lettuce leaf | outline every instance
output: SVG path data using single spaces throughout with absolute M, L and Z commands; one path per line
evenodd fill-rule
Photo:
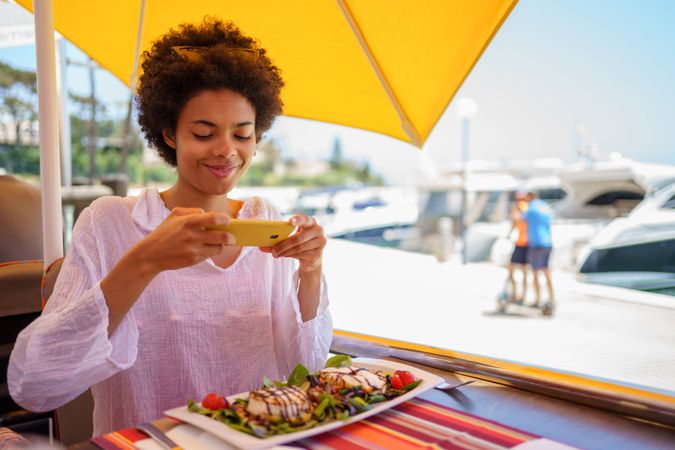
M 294 369 L 289 376 L 288 381 L 288 386 L 300 386 L 307 381 L 307 377 L 309 373 L 308 369 L 302 364 L 298 364 Z
M 328 359 L 325 364 L 324 368 L 334 368 L 349 367 L 352 365 L 352 361 L 349 355 L 340 354 L 342 355 L 336 355 Z

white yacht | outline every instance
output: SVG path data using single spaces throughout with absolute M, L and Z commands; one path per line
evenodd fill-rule
M 675 286 L 675 179 L 663 182 L 632 211 L 625 217 L 618 218 L 612 221 L 595 236 L 579 258 L 579 272 L 585 281 L 651 291 L 672 290 Z
M 675 177 L 675 166 L 644 163 L 625 158 L 617 153 L 611 153 L 607 160 L 591 161 L 582 161 L 563 167 L 558 174 L 562 187 L 569 195 L 555 207 L 556 217 L 563 219 L 602 219 L 609 220 L 626 215 L 633 210 L 654 187 L 664 180 Z
M 606 159 L 600 160 L 585 159 L 578 162 L 559 166 L 549 178 L 558 180 L 558 188 L 564 190 L 565 196 L 559 201 L 555 196 L 549 199 L 554 211 L 552 230 L 555 251 L 552 256 L 552 265 L 557 268 L 574 270 L 582 250 L 611 220 L 628 214 L 651 192 L 664 181 L 675 177 L 675 166 L 643 163 L 612 153 Z M 470 235 L 494 235 L 499 236 L 490 249 L 490 260 L 503 265 L 508 261 L 512 247 L 511 241 L 505 237 L 510 225 L 503 225 L 497 227 L 493 224 L 479 221 L 473 225 Z M 549 188 L 535 177 L 528 177 L 528 173 L 520 173 L 519 189 L 531 190 L 542 193 L 550 192 L 555 183 L 549 181 Z M 542 199 L 547 200 L 544 194 Z
M 295 210 L 316 217 L 323 226 L 328 237 L 343 239 L 374 245 L 390 247 L 399 247 L 402 241 L 408 237 L 418 217 L 417 193 L 413 188 L 358 186 L 343 186 L 339 187 L 319 188 L 301 193 L 296 202 Z

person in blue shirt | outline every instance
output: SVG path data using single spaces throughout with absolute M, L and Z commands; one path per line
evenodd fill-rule
M 552 209 L 532 191 L 527 194 L 528 208 L 524 215 L 525 220 L 527 224 L 528 244 L 528 262 L 533 272 L 533 284 L 535 292 L 535 306 L 539 306 L 541 299 L 541 291 L 539 282 L 540 274 L 544 273 L 549 293 L 549 307 L 552 307 L 554 303 L 554 293 L 549 265 L 549 261 L 552 248 L 551 229 Z

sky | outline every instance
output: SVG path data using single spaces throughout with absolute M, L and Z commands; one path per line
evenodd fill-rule
M 675 0 L 520 0 L 439 121 L 422 150 L 388 137 L 369 132 L 294 118 L 279 118 L 267 136 L 278 140 L 288 156 L 316 159 L 328 159 L 335 138 L 340 138 L 346 156 L 370 163 L 372 169 L 381 174 L 392 184 L 411 184 L 426 163 L 439 167 L 460 160 L 460 121 L 456 113 L 456 103 L 461 97 L 473 98 L 479 109 L 471 124 L 470 158 L 483 160 L 527 159 L 556 157 L 573 162 L 580 142 L 596 145 L 600 156 L 615 152 L 640 161 L 675 164 L 675 26 Z M 101 70 L 97 74 L 98 96 L 107 103 L 110 116 L 124 115 L 129 90 L 111 75 Z M 34 46 L 25 46 L 0 50 L 0 60 L 22 68 L 35 69 Z M 85 69 L 70 66 L 67 75 L 70 89 L 82 95 L 88 95 L 88 75 Z M 68 58 L 85 61 L 85 55 L 69 45 Z

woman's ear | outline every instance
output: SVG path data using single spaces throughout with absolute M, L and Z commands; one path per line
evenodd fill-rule
M 174 134 L 171 130 L 166 129 L 162 131 L 162 133 L 163 137 L 166 144 L 170 146 L 171 148 L 176 149 L 176 146 Z

